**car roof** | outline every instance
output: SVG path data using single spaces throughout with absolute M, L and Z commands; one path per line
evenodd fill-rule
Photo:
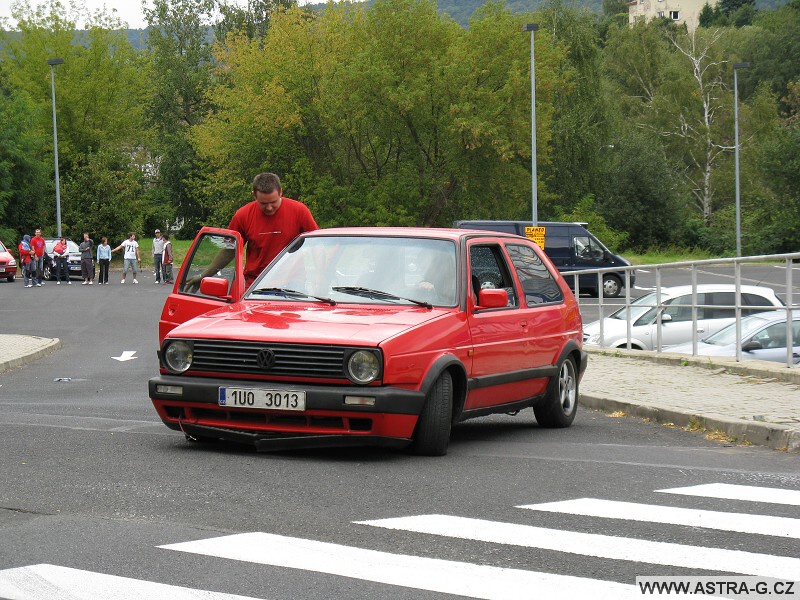
M 786 310 L 776 310 L 772 311 L 765 311 L 742 317 L 742 320 L 759 319 L 767 321 L 771 323 L 785 321 L 787 312 Z M 796 310 L 797 311 L 790 311 L 792 315 L 792 320 L 796 321 L 800 320 L 800 311 Z
M 698 284 L 696 287 L 697 292 L 707 293 L 710 292 L 726 292 L 735 291 L 736 287 L 735 284 Z M 662 287 L 661 291 L 662 296 L 672 297 L 690 294 L 692 294 L 693 285 L 680 285 L 682 286 Z M 770 297 L 777 297 L 773 289 L 765 286 L 740 285 L 741 292 L 748 293 L 752 293 Z
M 490 231 L 447 228 L 407 227 L 345 227 L 337 228 L 320 229 L 303 235 L 309 237 L 344 236 L 385 237 L 411 237 L 437 239 L 445 239 L 456 241 L 466 238 L 478 236 L 482 237 L 505 238 L 516 241 L 524 238 L 513 234 Z

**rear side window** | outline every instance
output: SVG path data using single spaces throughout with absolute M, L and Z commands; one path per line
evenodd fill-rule
M 742 315 L 748 315 L 775 309 L 775 306 L 765 298 L 759 295 L 750 293 L 741 293 Z
M 563 301 L 563 294 L 555 279 L 540 258 L 531 247 L 525 245 L 509 244 L 507 250 L 522 286 L 526 304 L 530 306 Z

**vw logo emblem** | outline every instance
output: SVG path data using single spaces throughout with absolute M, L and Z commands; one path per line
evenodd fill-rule
M 270 369 L 274 366 L 275 362 L 275 355 L 273 351 L 269 349 L 260 349 L 257 354 L 257 359 L 258 365 L 261 369 L 266 371 Z

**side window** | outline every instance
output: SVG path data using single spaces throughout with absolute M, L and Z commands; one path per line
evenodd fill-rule
M 217 234 L 205 234 L 195 243 L 194 250 L 188 260 L 189 264 L 184 272 L 184 278 L 180 283 L 180 293 L 202 296 L 199 290 L 199 283 L 202 278 L 210 276 L 228 279 L 228 292 L 229 294 L 236 275 L 235 261 L 236 251 L 236 241 L 234 237 Z
M 604 254 L 602 248 L 588 236 L 575 236 L 574 239 L 575 253 L 576 257 L 583 260 L 587 260 L 599 262 L 603 260 L 603 256 Z
M 748 315 L 771 310 L 774 310 L 776 307 L 763 297 L 759 295 L 750 293 L 741 293 L 742 303 L 742 316 Z
M 761 343 L 762 347 L 766 349 L 771 348 L 786 348 L 787 337 L 786 334 L 786 323 L 777 323 L 768 327 L 754 336 L 753 340 Z
M 570 247 L 570 237 L 563 235 L 547 234 L 546 240 L 547 252 L 548 257 L 552 260 L 555 265 L 565 265 L 570 258 L 571 254 Z
M 735 292 L 714 292 L 712 293 L 707 293 L 705 304 L 713 307 L 705 308 L 704 318 L 709 319 L 735 318 Z
M 540 304 L 563 301 L 563 294 L 555 279 L 540 258 L 531 247 L 517 244 L 508 244 L 507 250 L 522 286 L 527 306 L 534 306 Z
M 514 292 L 513 281 L 511 277 L 505 260 L 499 246 L 495 245 L 472 245 L 470 249 L 470 276 L 473 289 L 476 296 L 480 289 L 505 289 L 508 293 L 508 307 L 514 307 L 519 306 Z
M 669 314 L 672 318 L 672 322 L 677 322 L 692 321 L 692 310 L 691 308 L 692 298 L 690 294 L 685 296 L 680 296 L 670 301 L 663 314 Z M 700 318 L 700 314 L 698 309 L 698 318 Z M 699 297 L 697 302 L 700 302 Z

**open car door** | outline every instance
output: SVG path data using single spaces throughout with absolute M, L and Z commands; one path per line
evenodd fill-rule
M 197 235 L 181 267 L 172 291 L 165 302 L 159 322 L 159 347 L 168 332 L 178 325 L 199 315 L 224 305 L 238 301 L 245 291 L 243 269 L 244 264 L 243 239 L 238 232 L 222 228 L 203 227 Z

